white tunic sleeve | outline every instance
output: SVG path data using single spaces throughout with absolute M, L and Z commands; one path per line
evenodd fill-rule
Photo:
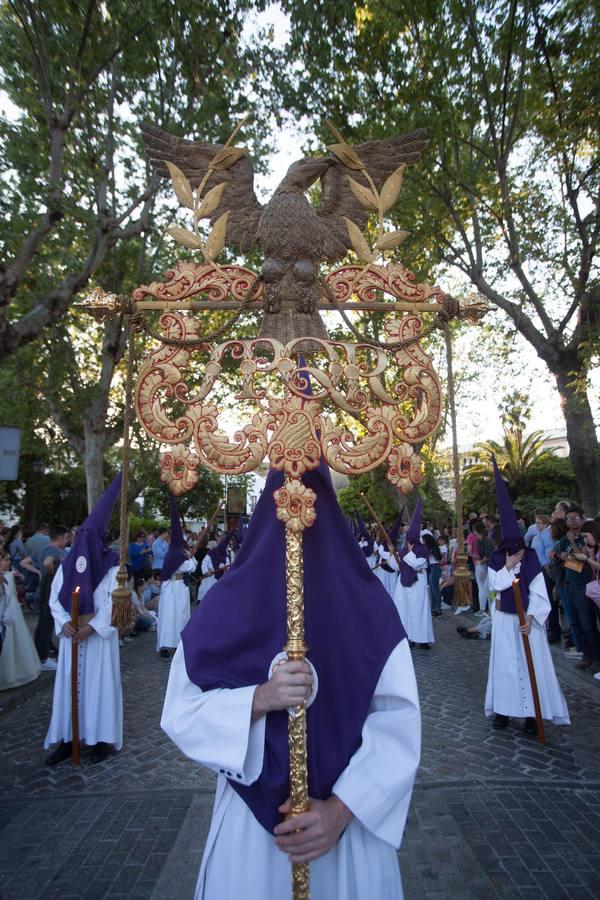
M 421 724 L 417 686 L 408 641 L 403 639 L 391 653 L 380 677 L 362 733 L 362 743 L 333 787 L 333 793 L 338 796 L 367 830 L 380 839 L 396 847 L 400 846 L 407 816 L 415 777 L 420 758 Z
M 261 774 L 263 763 L 266 716 L 251 724 L 251 718 L 253 697 L 256 685 L 235 689 L 217 689 L 205 692 L 189 680 L 186 669 L 182 645 L 180 643 L 172 661 L 161 721 L 161 727 L 186 756 L 217 773 L 236 779 L 241 784 L 251 785 Z
M 543 575 L 540 571 L 534 578 L 529 586 L 529 593 L 527 614 L 532 615 L 535 620 L 540 626 L 544 626 L 551 608 Z
M 207 555 L 203 559 L 201 565 L 201 571 L 203 575 L 208 575 L 209 573 L 213 574 L 213 565 L 210 556 Z
M 54 619 L 56 635 L 60 635 L 65 624 L 70 621 L 70 613 L 66 611 L 60 602 L 59 595 L 63 582 L 63 576 L 62 567 L 59 567 L 54 576 L 52 581 L 49 602 L 50 610 Z
M 505 567 L 496 571 L 492 568 L 488 568 L 489 587 L 491 591 L 500 592 L 511 587 L 516 575 Z
M 416 556 L 413 551 L 409 551 L 404 558 L 404 562 L 408 564 L 413 569 L 418 572 L 425 568 L 428 564 L 428 560 L 420 557 Z
M 197 567 L 197 561 L 193 556 L 192 558 L 185 560 L 177 570 L 177 572 L 184 573 L 194 573 Z

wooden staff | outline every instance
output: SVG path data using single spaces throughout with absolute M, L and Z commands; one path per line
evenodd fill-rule
M 203 528 L 198 537 L 198 541 L 197 542 L 199 548 L 208 534 L 218 515 L 225 501 L 222 498 L 218 503 L 210 519 L 205 527 Z
M 396 550 L 389 536 L 377 515 L 369 500 L 365 494 L 361 492 L 361 496 L 368 508 L 377 526 L 383 540 L 386 542 L 389 549 L 396 561 L 398 566 L 398 572 L 400 569 L 400 559 Z
M 521 633 L 522 637 L 529 676 L 535 711 L 536 724 L 536 728 L 539 741 L 542 745 L 545 744 L 545 736 L 540 702 L 530 644 L 528 635 Z M 526 618 L 521 595 L 519 578 L 512 581 L 512 586 L 519 622 L 521 626 L 526 625 Z
M 79 724 L 78 711 L 78 658 L 79 646 L 78 642 L 72 639 L 71 648 L 71 706 L 72 728 L 72 765 L 78 767 L 80 764 Z M 76 633 L 79 628 L 79 597 L 80 589 L 78 585 L 72 594 L 71 625 Z

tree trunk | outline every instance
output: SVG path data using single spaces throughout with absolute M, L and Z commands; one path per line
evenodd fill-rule
M 104 429 L 96 430 L 90 422 L 84 420 L 84 464 L 86 480 L 88 513 L 90 513 L 101 496 L 104 490 L 104 455 L 106 447 L 106 433 Z
M 592 518 L 600 513 L 600 445 L 597 438 L 592 412 L 587 395 L 582 391 L 577 391 L 571 383 L 573 379 L 573 366 L 555 372 L 557 386 L 561 400 L 561 407 L 565 419 L 569 449 L 569 455 L 578 484 L 584 513 Z

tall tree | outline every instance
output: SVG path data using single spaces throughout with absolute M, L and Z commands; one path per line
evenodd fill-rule
M 404 245 L 425 274 L 441 266 L 461 272 L 533 347 L 555 379 L 566 424 L 570 455 L 586 512 L 595 514 L 600 507 L 600 450 L 587 391 L 587 376 L 600 348 L 600 288 L 596 261 L 600 231 L 600 146 L 597 118 L 600 83 L 600 11 L 582 0 L 442 0 L 425 0 L 417 5 L 409 0 L 342 0 L 333 4 L 319 3 L 319 15 L 306 0 L 283 0 L 292 22 L 287 53 L 296 62 L 294 83 L 279 85 L 286 104 L 311 120 L 328 114 L 350 142 L 427 124 L 431 145 L 425 160 L 411 171 L 403 195 L 402 226 L 415 228 L 417 241 Z
M 37 387 L 49 403 L 50 413 L 85 464 L 89 507 L 102 492 L 105 451 L 119 438 L 121 418 L 110 392 L 128 340 L 124 322 L 116 319 L 99 328 L 86 323 L 72 311 L 72 300 L 92 281 L 114 291 L 126 291 L 157 274 L 166 258 L 162 235 L 174 207 L 161 204 L 159 181 L 148 172 L 138 136 L 139 121 L 148 120 L 190 136 L 223 141 L 240 113 L 261 103 L 252 83 L 272 61 L 267 47 L 263 53 L 241 37 L 247 12 L 264 7 L 262 0 L 210 0 L 200 5 L 192 0 L 149 0 L 145 3 L 54 0 L 48 4 L 11 0 L 0 5 L 0 85 L 13 105 L 13 116 L 0 118 L 2 192 L 0 203 L 0 359 L 21 354 L 33 342 L 46 365 L 44 378 L 38 377 Z M 252 134 L 259 144 L 265 137 L 263 117 Z

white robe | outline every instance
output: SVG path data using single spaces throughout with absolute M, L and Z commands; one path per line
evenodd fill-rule
M 183 580 L 178 580 L 173 576 L 178 573 L 193 573 L 197 566 L 197 561 L 193 558 L 184 561 L 171 578 L 161 583 L 158 611 L 157 636 L 157 650 L 164 648 L 174 648 L 178 646 L 181 632 L 185 626 L 190 616 L 190 590 Z
M 426 568 L 428 563 L 427 559 L 418 558 L 411 550 L 404 558 L 404 562 L 417 572 L 417 581 L 410 587 L 403 586 L 400 578 L 398 578 L 394 597 L 395 603 L 409 640 L 418 643 L 435 643 L 430 605 Z
M 310 900 L 401 900 L 402 889 L 396 851 L 402 839 L 420 753 L 420 715 L 417 688 L 408 643 L 402 640 L 390 655 L 379 680 L 362 733 L 362 742 L 332 790 L 355 815 L 333 849 L 310 864 Z M 273 900 L 290 896 L 290 866 L 287 856 L 277 848 L 273 837 L 257 822 L 249 808 L 229 784 L 225 775 L 233 776 L 242 784 L 251 784 L 258 778 L 263 766 L 265 717 L 251 724 L 251 709 L 255 685 L 234 690 L 218 689 L 204 693 L 187 678 L 181 645 L 173 658 L 161 723 L 162 728 L 188 757 L 219 774 L 212 819 L 196 887 L 195 900 Z
M 116 575 L 119 567 L 113 567 L 106 574 L 94 592 L 95 616 L 89 621 L 95 632 L 84 642 L 78 645 L 78 666 L 79 730 L 80 740 L 91 746 L 101 741 L 112 744 L 119 750 L 123 743 L 123 717 L 118 632 L 111 624 L 112 608 L 112 591 L 117 586 Z M 63 581 L 62 568 L 59 568 L 52 582 L 50 597 L 50 607 L 55 623 L 56 634 L 60 635 L 58 665 L 55 679 L 52 714 L 49 728 L 45 741 L 45 748 L 61 741 L 70 741 L 72 737 L 71 718 L 71 660 L 72 640 L 62 634 L 63 625 L 70 621 L 70 615 L 59 602 L 59 594 Z
M 41 671 L 41 664 L 29 629 L 26 623 L 18 600 L 13 573 L 9 571 L 3 573 L 6 582 L 7 604 L 7 613 L 11 622 L 6 628 L 2 652 L 0 656 L 0 690 L 5 690 L 29 683 L 37 678 Z
M 485 700 L 485 715 L 490 716 L 494 713 L 519 718 L 534 717 L 535 713 L 522 636 L 519 631 L 518 615 L 495 610 L 495 602 L 492 614 L 492 630 L 488 677 Z M 567 704 L 557 679 L 546 634 L 545 623 L 551 608 L 543 576 L 540 572 L 530 584 L 527 614 L 534 616 L 529 639 L 543 718 L 558 724 L 570 724 Z M 488 568 L 490 590 L 498 592 L 510 587 L 520 567 L 516 566 L 514 570 L 508 571 L 505 567 L 498 571 Z
M 394 571 L 390 572 L 386 571 L 382 566 L 379 567 L 380 579 L 384 587 L 393 599 L 395 596 L 396 586 L 398 579 L 398 567 L 395 559 L 390 551 L 380 546 L 379 551 L 380 561 L 384 562 Z
M 207 592 L 216 582 L 214 574 L 208 574 L 209 572 L 213 573 L 213 564 L 209 555 L 208 554 L 202 559 L 201 568 L 202 578 L 198 589 L 197 600 L 198 604 L 201 601 Z

